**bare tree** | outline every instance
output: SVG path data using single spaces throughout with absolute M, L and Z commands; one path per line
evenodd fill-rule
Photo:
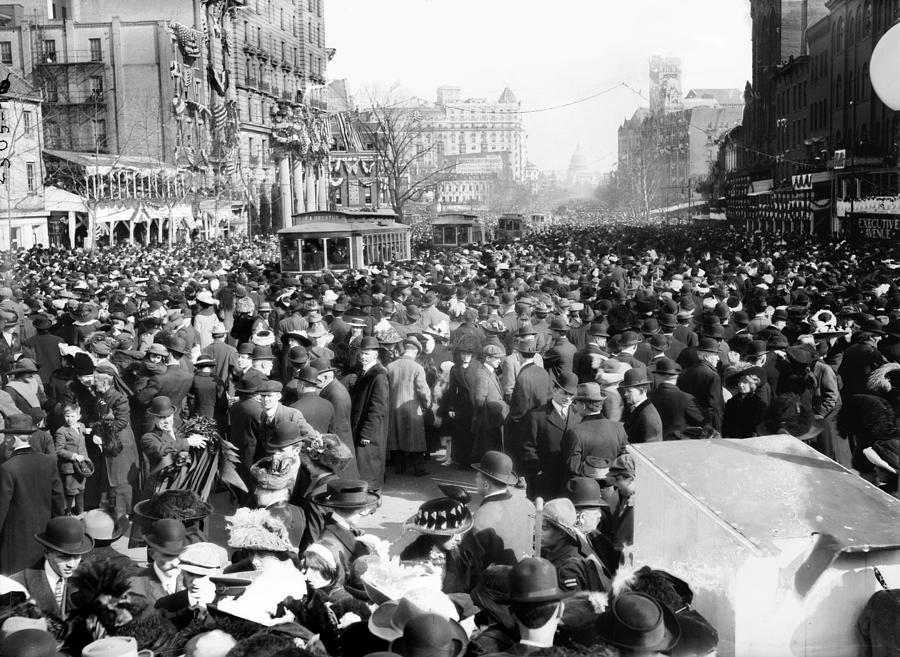
M 392 208 L 399 218 L 403 217 L 405 205 L 411 201 L 418 201 L 429 191 L 433 192 L 452 174 L 456 164 L 442 161 L 437 150 L 438 140 L 430 138 L 430 130 L 426 119 L 415 105 L 415 100 L 403 101 L 398 98 L 374 99 L 374 94 L 369 94 L 370 108 L 364 111 L 360 123 L 361 137 L 376 155 L 375 177 L 385 180 Z

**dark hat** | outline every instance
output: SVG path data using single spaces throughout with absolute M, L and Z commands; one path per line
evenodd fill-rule
M 680 630 L 676 616 L 665 606 L 646 594 L 627 591 L 614 597 L 608 607 L 600 617 L 595 627 L 599 635 L 608 643 L 620 647 L 651 652 L 667 651 L 677 644 L 680 634 Z
M 488 451 L 483 454 L 479 463 L 471 466 L 473 469 L 494 480 L 507 485 L 514 485 L 518 482 L 518 478 L 513 471 L 513 464 L 511 459 L 507 454 L 497 451 Z
M 527 337 L 520 337 L 515 340 L 514 345 L 514 349 L 519 352 L 528 355 L 536 354 L 536 340 L 531 336 Z
M 313 499 L 316 504 L 330 508 L 343 509 L 359 509 L 377 505 L 380 501 L 380 495 L 369 490 L 367 481 L 336 478 L 328 481 L 326 485 L 326 491 L 313 496 Z
M 473 520 L 470 510 L 466 504 L 450 497 L 443 497 L 429 500 L 421 504 L 417 512 L 404 523 L 404 529 L 411 529 L 420 533 L 432 535 L 449 536 L 462 533 L 471 528 Z
M 373 336 L 364 336 L 361 340 L 358 346 L 359 350 L 378 350 L 381 346 L 377 338 Z
M 789 361 L 794 364 L 804 366 L 809 366 L 817 359 L 817 353 L 812 345 L 794 345 L 796 346 L 791 346 L 786 349 L 786 354 Z
M 566 487 L 570 498 L 576 509 L 581 508 L 599 508 L 609 506 L 601 495 L 601 487 L 594 478 L 584 476 L 582 477 L 573 477 L 567 482 Z
M 863 332 L 879 335 L 885 335 L 884 326 L 878 319 L 870 319 L 863 321 L 860 327 L 860 331 Z
M 317 385 L 318 369 L 308 365 L 301 368 L 298 372 L 296 376 L 297 379 L 303 382 L 314 386 Z
M 588 332 L 590 336 L 610 337 L 607 326 L 605 322 L 592 322 L 589 327 Z
M 158 355 L 167 358 L 170 354 L 168 348 L 164 345 L 160 343 L 154 342 L 147 350 L 144 355 Z
M 215 367 L 216 361 L 214 357 L 208 355 L 200 354 L 194 362 L 195 368 Z
M 680 373 L 682 369 L 680 365 L 670 358 L 664 357 L 654 360 L 650 372 L 666 376 L 672 376 Z
M 724 327 L 720 324 L 712 324 L 710 325 L 705 325 L 702 329 L 702 333 L 705 337 L 718 340 L 721 340 L 725 338 L 725 334 Z
M 33 316 L 32 323 L 36 330 L 45 330 L 50 328 L 53 324 L 53 320 L 46 314 L 41 313 Z
M 658 334 L 660 326 L 658 321 L 654 318 L 647 318 L 643 323 L 641 328 L 641 332 L 644 336 L 649 335 Z
M 745 327 L 749 325 L 750 321 L 749 315 L 746 311 L 740 310 L 742 311 L 735 311 L 730 319 L 734 322 L 733 323 L 739 326 Z
M 593 382 L 578 383 L 575 399 L 577 401 L 603 401 L 606 397 L 599 383 Z
M 574 374 L 570 372 L 562 372 L 553 382 L 556 387 L 560 388 L 571 395 L 576 395 L 578 391 L 578 377 Z
M 95 369 L 94 363 L 90 356 L 86 353 L 75 353 L 73 360 L 73 369 L 76 376 L 86 376 L 94 373 Z
M 5 426 L 1 429 L 2 433 L 11 434 L 31 435 L 37 428 L 32 417 L 27 414 L 16 413 L 9 416 L 5 419 Z
M 275 424 L 272 437 L 265 446 L 267 453 L 273 453 L 277 451 L 300 443 L 303 438 L 300 426 L 294 422 L 288 421 L 283 421 Z
M 671 313 L 664 313 L 659 316 L 659 326 L 666 328 L 674 328 L 678 326 L 677 321 L 675 315 Z
M 642 370 L 636 368 L 632 368 L 625 372 L 623 380 L 618 385 L 619 388 L 624 388 L 645 386 L 649 386 L 651 383 L 647 378 Z
M 122 515 L 117 519 L 103 509 L 94 509 L 84 513 L 81 518 L 85 534 L 92 539 L 97 546 L 104 546 L 109 545 L 125 534 L 130 524 L 126 515 Z
M 569 330 L 569 327 L 566 320 L 561 317 L 554 317 L 550 322 L 549 328 L 553 331 L 565 332 Z
M 753 340 L 746 346 L 745 357 L 757 357 L 765 354 L 767 350 L 765 342 L 760 340 Z
M 280 381 L 267 379 L 261 382 L 257 390 L 257 394 L 274 393 L 281 393 L 283 390 L 283 385 Z
M 147 414 L 159 417 L 167 417 L 173 415 L 176 411 L 169 397 L 165 396 L 158 396 L 153 398 L 147 409 Z
M 255 345 L 251 354 L 251 360 L 275 360 L 275 357 L 270 346 L 265 346 Z
M 709 337 L 705 337 L 700 339 L 697 350 L 703 352 L 719 353 L 719 345 L 715 339 Z
M 311 366 L 316 369 L 317 373 L 319 374 L 330 371 L 335 371 L 336 368 L 332 366 L 328 360 L 322 358 L 318 358 L 310 362 Z
M 631 331 L 624 331 L 623 333 L 619 334 L 619 338 L 618 342 L 621 347 L 626 347 L 636 345 L 641 341 L 639 336 L 637 332 Z
M 305 347 L 301 346 L 295 346 L 290 349 L 289 354 L 289 358 L 290 362 L 296 365 L 301 365 L 306 364 L 309 360 L 308 353 Z
M 177 556 L 183 551 L 187 544 L 186 531 L 185 526 L 181 520 L 165 518 L 155 521 L 151 526 L 150 531 L 144 534 L 144 539 L 148 546 L 168 556 Z
M 581 466 L 581 474 L 586 477 L 592 478 L 598 481 L 598 485 L 612 485 L 603 483 L 608 473 L 610 465 L 610 461 L 603 457 L 590 455 L 585 458 Z
M 557 571 L 551 562 L 543 558 L 529 557 L 521 560 L 509 571 L 509 594 L 507 599 L 499 601 L 505 603 L 537 603 L 558 601 L 570 596 L 572 592 L 561 591 L 558 585 Z
M 256 347 L 253 343 L 247 342 L 243 342 L 238 345 L 237 349 L 237 353 L 241 355 L 252 355 Z
M 28 628 L 9 633 L 0 643 L 0 654 L 4 657 L 62 657 L 63 653 L 58 652 L 56 638 L 49 632 L 35 628 Z
M 396 641 L 395 648 L 402 657 L 458 657 L 464 653 L 468 644 L 468 638 L 464 629 L 455 621 L 435 613 L 426 613 L 414 617 L 405 624 L 402 637 Z
M 248 369 L 235 386 L 235 392 L 242 394 L 254 394 L 258 392 L 259 388 L 265 379 L 264 375 L 259 371 L 254 369 Z
M 68 555 L 81 555 L 90 552 L 94 546 L 93 539 L 85 535 L 85 528 L 80 519 L 70 516 L 59 516 L 49 520 L 43 532 L 35 534 L 35 539 L 41 544 L 49 548 Z
M 786 309 L 782 308 L 774 309 L 771 319 L 772 322 L 781 321 L 788 321 L 788 314 Z
M 183 355 L 189 351 L 186 341 L 181 337 L 176 335 L 171 337 L 170 338 L 167 346 L 169 351 L 179 356 Z
M 647 342 L 650 346 L 652 348 L 658 351 L 665 351 L 669 346 L 669 342 L 665 335 L 658 333 L 649 336 Z
M 786 349 L 789 345 L 789 341 L 785 335 L 779 332 L 770 335 L 766 344 L 768 350 Z

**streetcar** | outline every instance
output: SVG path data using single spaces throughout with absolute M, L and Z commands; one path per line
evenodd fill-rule
M 529 232 L 528 227 L 528 221 L 524 215 L 513 213 L 506 213 L 499 216 L 497 221 L 496 236 L 497 239 L 511 240 L 522 238 Z
M 278 230 L 278 236 L 282 272 L 300 273 L 368 267 L 376 263 L 406 260 L 410 258 L 410 227 L 398 222 L 396 214 L 391 210 L 359 211 L 347 210 L 309 212 L 293 215 L 294 225 Z
M 437 248 L 450 248 L 458 246 L 474 245 L 481 244 L 485 239 L 485 233 L 484 228 L 479 219 L 478 215 L 461 212 L 447 212 L 439 215 L 432 223 L 432 245 Z

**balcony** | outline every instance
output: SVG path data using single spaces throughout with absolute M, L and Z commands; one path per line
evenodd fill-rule
M 63 51 L 52 51 L 42 50 L 38 53 L 39 57 L 35 62 L 35 66 L 71 66 L 75 65 L 104 67 L 105 65 L 101 53 L 89 50 L 76 50 L 67 52 Z
M 257 55 L 260 59 L 267 60 L 270 58 L 270 53 L 264 49 L 263 48 L 259 48 L 257 54 Z
M 91 90 L 89 91 L 79 91 L 68 94 L 64 93 L 46 94 L 45 101 L 49 103 L 54 103 L 58 105 L 105 105 L 107 98 L 106 92 L 101 90 Z
M 281 96 L 284 100 L 293 101 L 296 99 L 296 93 L 288 90 L 284 90 L 281 95 Z
M 242 82 L 239 82 L 238 85 L 248 88 L 254 89 L 258 88 L 259 82 L 257 78 L 252 76 L 245 76 Z
M 95 139 L 89 138 L 80 138 L 60 135 L 54 136 L 45 135 L 45 143 L 46 147 L 52 150 L 61 150 L 91 153 L 109 153 L 109 144 L 106 135 L 101 135 Z
M 283 60 L 281 63 L 281 68 L 286 71 L 289 72 L 293 71 L 294 66 L 291 62 L 287 60 Z
M 270 84 L 266 81 L 259 81 L 257 88 L 261 91 L 267 93 L 269 93 L 270 89 L 271 89 Z

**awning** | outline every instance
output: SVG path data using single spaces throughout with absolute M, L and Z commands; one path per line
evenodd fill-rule
M 83 197 L 63 189 L 53 186 L 48 186 L 44 188 L 45 207 L 48 211 L 55 212 L 67 212 L 71 211 L 80 212 L 86 212 L 88 211 Z
M 751 181 L 748 191 L 748 197 L 762 193 L 767 193 L 771 191 L 773 187 L 773 179 L 762 179 L 764 180 Z
M 133 171 L 145 176 L 161 174 L 173 176 L 186 172 L 153 158 L 138 156 L 122 156 L 110 154 L 100 154 L 71 151 L 61 151 L 49 149 L 44 149 L 44 154 L 64 160 L 85 168 L 87 175 L 105 175 L 113 171 Z

